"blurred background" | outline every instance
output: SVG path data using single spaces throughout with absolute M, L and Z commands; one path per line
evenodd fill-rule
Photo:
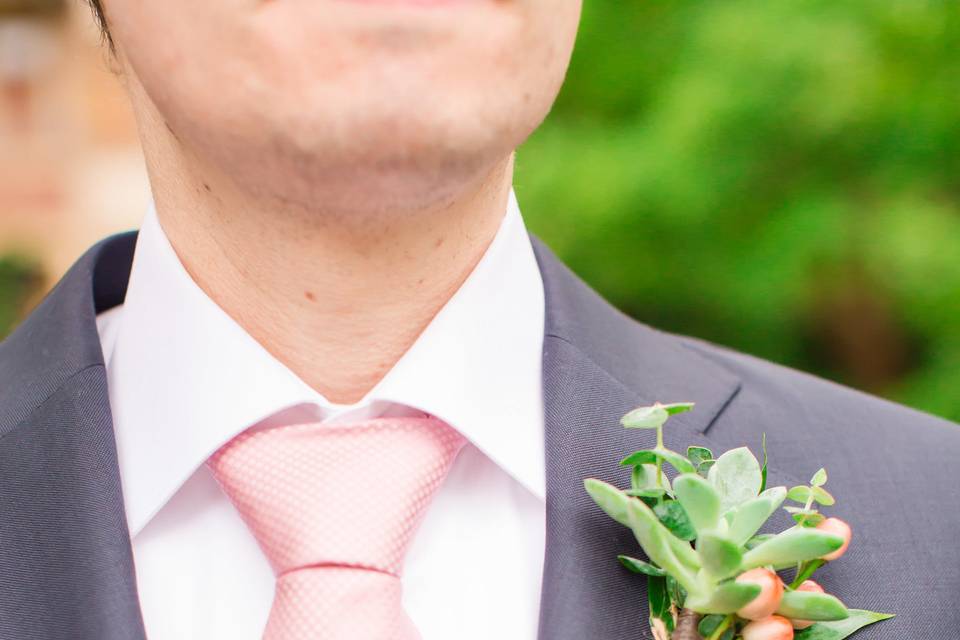
M 550 118 L 519 152 L 515 185 L 527 222 L 574 270 L 624 311 L 662 329 L 697 336 L 827 377 L 960 421 L 960 3 L 942 0 L 798 0 L 790 2 L 751 0 L 585 0 L 583 23 L 568 81 Z M 148 200 L 148 185 L 127 105 L 84 4 L 79 0 L 0 0 L 0 335 L 10 330 L 86 247 L 111 232 L 136 226 Z

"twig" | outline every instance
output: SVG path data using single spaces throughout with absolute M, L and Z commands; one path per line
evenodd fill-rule
M 680 611 L 676 627 L 671 640 L 703 640 L 698 631 L 698 627 L 700 619 L 700 614 L 688 608 L 685 608 Z

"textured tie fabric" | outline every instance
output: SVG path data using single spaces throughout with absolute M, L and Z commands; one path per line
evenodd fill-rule
M 265 640 L 416 640 L 421 637 L 402 607 L 400 578 L 406 551 L 433 497 L 465 441 L 460 434 L 435 417 L 375 419 L 355 424 L 310 424 L 285 426 L 243 433 L 224 445 L 208 462 L 220 484 L 256 538 L 276 574 L 276 592 L 264 636 Z

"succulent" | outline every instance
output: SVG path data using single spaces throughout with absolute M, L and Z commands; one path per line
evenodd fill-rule
M 647 577 L 651 626 L 656 640 L 787 640 L 791 638 L 844 638 L 865 625 L 891 616 L 850 609 L 809 579 L 821 565 L 842 555 L 850 541 L 850 528 L 842 520 L 823 516 L 816 506 L 830 506 L 836 501 L 824 488 L 828 476 L 823 468 L 812 477 L 809 486 L 766 488 L 766 442 L 762 465 L 747 447 L 732 449 L 717 457 L 708 448 L 691 446 L 684 455 L 664 447 L 663 429 L 670 416 L 693 409 L 693 403 L 658 404 L 633 410 L 620 421 L 625 428 L 656 429 L 656 447 L 627 455 L 620 463 L 632 468 L 630 488 L 623 490 L 599 479 L 585 479 L 586 491 L 606 514 L 632 531 L 647 559 L 623 555 L 617 557 L 624 568 Z M 798 505 L 785 507 L 797 524 L 777 534 L 761 533 L 761 528 L 786 500 Z M 792 582 L 785 585 L 777 571 L 793 570 Z M 670 481 L 665 466 L 677 472 Z M 834 628 L 833 635 L 815 635 Z

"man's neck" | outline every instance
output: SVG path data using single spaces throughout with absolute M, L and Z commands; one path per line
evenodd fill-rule
M 449 201 L 404 214 L 339 217 L 326 212 L 312 216 L 303 211 L 292 212 L 255 206 L 203 181 L 198 190 L 170 180 L 154 186 L 159 219 L 177 254 L 197 284 L 220 306 L 269 351 L 328 400 L 346 405 L 360 400 L 391 369 L 468 276 L 496 234 L 507 207 L 513 167 L 512 155 Z

